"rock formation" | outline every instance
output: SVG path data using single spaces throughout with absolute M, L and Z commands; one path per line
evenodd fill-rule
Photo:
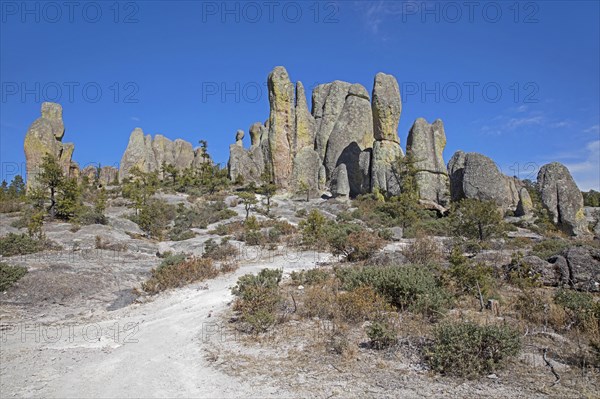
M 371 164 L 371 190 L 376 189 L 394 195 L 400 194 L 400 183 L 398 174 L 395 166 L 398 159 L 404 156 L 397 131 L 402 109 L 399 87 L 397 81 L 393 76 L 382 73 L 375 75 L 372 97 L 373 128 L 375 141 L 373 145 Z
M 533 215 L 534 208 L 532 199 L 528 191 L 524 186 L 519 191 L 519 199 L 517 207 L 515 212 L 515 216 L 521 217 L 525 217 Z
M 161 135 L 156 135 L 153 140 L 150 134 L 145 136 L 141 128 L 135 128 L 131 134 L 127 148 L 124 153 L 121 160 L 119 172 L 119 180 L 120 182 L 129 177 L 130 171 L 135 165 L 143 172 L 147 173 L 156 171 L 162 179 L 162 169 L 163 163 L 172 165 L 178 170 L 182 170 L 193 167 L 197 167 L 204 162 L 210 162 L 210 158 L 206 157 L 202 150 L 194 150 L 192 144 L 184 140 L 179 139 L 172 141 Z
M 27 189 L 29 190 L 37 185 L 37 178 L 43 159 L 46 154 L 50 154 L 55 157 L 59 164 L 61 165 L 66 176 L 70 176 L 73 171 L 72 164 L 72 155 L 74 151 L 74 144 L 70 143 L 61 143 L 65 130 L 62 118 L 62 108 L 60 104 L 44 102 L 41 107 L 41 117 L 35 120 L 28 129 L 25 139 L 24 148 L 26 158 L 27 180 Z
M 472 198 L 484 201 L 494 201 L 500 207 L 514 210 L 518 203 L 518 193 L 516 197 L 512 193 L 517 193 L 516 186 L 514 179 L 502 174 L 496 165 L 490 158 L 478 153 L 465 153 L 461 151 L 457 151 L 450 160 L 448 164 L 448 169 L 450 181 L 450 189 L 452 201 L 458 201 L 464 198 Z
M 439 118 L 432 125 L 422 118 L 418 118 L 414 123 L 409 133 L 407 140 L 407 154 L 411 155 L 414 162 L 414 167 L 416 171 L 415 177 L 421 199 L 431 201 L 441 205 L 446 206 L 450 199 L 448 172 L 443 157 L 443 153 L 446 143 L 446 138 L 443 123 Z
M 583 197 L 567 168 L 563 165 L 557 162 L 544 165 L 540 168 L 537 179 L 543 205 L 550 213 L 555 224 L 568 234 L 577 236 L 588 234 L 585 215 L 583 205 Z
M 268 137 L 271 156 L 271 168 L 275 184 L 283 188 L 288 188 L 292 171 L 292 152 L 295 127 L 295 104 L 294 87 L 289 78 L 287 71 L 282 67 L 277 67 L 269 74 L 267 82 L 269 93 L 270 110 L 269 123 L 269 132 Z
M 554 266 L 555 270 L 560 274 L 560 279 L 561 283 L 582 291 L 593 292 L 600 292 L 600 250 L 591 246 L 574 246 L 564 250 L 558 255 L 549 260 Z

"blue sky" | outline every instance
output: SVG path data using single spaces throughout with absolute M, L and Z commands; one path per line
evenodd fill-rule
M 66 129 L 64 141 L 76 143 L 74 158 L 82 166 L 95 162 L 105 165 L 118 165 L 132 129 L 140 127 L 147 133 L 186 139 L 196 145 L 200 139 L 208 140 L 210 152 L 217 162 L 225 163 L 236 131 L 268 118 L 267 74 L 276 65 L 285 65 L 293 81 L 301 80 L 307 88 L 336 79 L 361 83 L 371 92 L 374 74 L 381 71 L 397 76 L 404 101 L 399 133 L 404 148 L 409 128 L 417 117 L 444 120 L 447 135 L 446 162 L 457 149 L 480 152 L 493 158 L 506 174 L 535 179 L 537 166 L 553 161 L 563 162 L 570 168 L 581 189 L 600 189 L 600 10 L 598 1 L 480 2 L 377 2 L 330 1 L 318 2 L 202 2 L 190 1 L 84 2 L 1 2 L 0 7 L 0 153 L 3 179 L 11 179 L 16 170 L 24 170 L 23 140 L 29 125 L 39 116 L 41 101 L 56 100 L 62 104 Z

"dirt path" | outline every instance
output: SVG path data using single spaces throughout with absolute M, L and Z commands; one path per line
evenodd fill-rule
M 283 392 L 263 381 L 247 382 L 236 380 L 214 369 L 204 357 L 203 344 L 203 333 L 215 331 L 215 315 L 224 310 L 232 300 L 230 289 L 240 275 L 257 271 L 265 267 L 283 267 L 286 272 L 296 269 L 315 267 L 315 254 L 304 253 L 292 263 L 280 256 L 266 262 L 262 261 L 244 264 L 237 272 L 197 285 L 164 293 L 151 302 L 127 307 L 90 320 L 80 320 L 69 325 L 37 328 L 33 326 L 12 326 L 2 331 L 2 356 L 0 389 L 3 397 L 33 396 L 38 397 L 274 397 L 291 396 L 290 392 Z M 327 255 L 321 255 L 319 260 L 323 261 Z

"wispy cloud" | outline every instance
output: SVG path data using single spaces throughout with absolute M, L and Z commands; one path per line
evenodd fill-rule
M 130 119 L 133 121 L 135 121 L 138 122 L 142 120 L 140 118 L 135 116 L 131 116 Z
M 587 191 L 591 189 L 598 191 L 600 191 L 600 140 L 596 140 L 589 142 L 578 152 L 578 156 L 571 162 L 565 163 L 565 165 L 570 171 L 581 190 Z
M 546 116 L 543 112 L 531 110 L 524 104 L 518 107 L 509 109 L 504 114 L 498 115 L 492 118 L 491 122 L 481 127 L 481 132 L 492 135 L 501 135 L 507 133 L 525 133 L 524 129 L 531 128 L 560 129 L 572 126 L 572 122 L 568 120 L 557 120 Z
M 600 133 L 600 125 L 598 124 L 596 124 L 584 130 L 584 133 Z

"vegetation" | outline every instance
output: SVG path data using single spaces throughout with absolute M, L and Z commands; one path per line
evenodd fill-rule
M 0 255 L 5 256 L 25 255 L 43 251 L 49 244 L 44 240 L 33 238 L 25 234 L 21 234 L 9 233 L 9 234 L 0 238 Z
M 282 270 L 276 269 L 263 269 L 256 275 L 248 274 L 239 278 L 236 286 L 232 289 L 232 293 L 237 297 L 233 307 L 235 311 L 239 313 L 241 321 L 246 325 L 246 329 L 253 332 L 263 332 L 269 329 L 277 320 L 276 311 L 281 301 L 279 289 L 279 284 L 282 278 Z
M 214 265 L 212 260 L 207 258 L 185 257 L 181 255 L 175 255 L 173 256 L 168 256 L 157 268 L 152 270 L 150 278 L 142 284 L 142 289 L 148 293 L 154 294 L 167 289 L 181 287 L 196 282 L 202 281 L 216 277 L 220 273 Z
M 27 273 L 27 269 L 25 267 L 17 266 L 13 266 L 3 262 L 0 262 L 0 292 L 6 291 L 10 287 Z
M 517 331 L 507 326 L 492 325 L 482 326 L 472 323 L 454 322 L 456 323 L 445 323 L 437 327 L 434 332 L 434 343 L 428 351 L 427 359 L 432 369 L 440 373 L 462 377 L 476 377 L 494 372 L 505 364 L 506 360 L 518 354 L 521 348 L 520 335 Z
M 0 213 L 10 213 L 17 212 L 21 210 L 26 197 L 25 196 L 25 184 L 22 177 L 20 175 L 16 175 L 13 179 L 10 185 L 4 180 L 0 185 Z
M 584 206 L 595 207 L 600 207 L 600 192 L 598 192 L 594 190 L 591 190 L 587 192 L 582 192 L 583 197 L 584 201 Z
M 480 242 L 486 241 L 501 236 L 504 231 L 504 225 L 500 211 L 496 203 L 489 201 L 481 201 L 474 199 L 464 199 L 454 205 L 452 213 L 454 232 L 457 236 L 465 237 L 469 239 L 474 239 Z
M 403 311 L 405 310 L 434 318 L 441 316 L 451 303 L 451 298 L 434 274 L 426 268 L 419 266 L 396 266 L 372 267 L 374 266 L 363 267 L 343 268 L 337 270 L 337 275 L 341 282 L 343 288 L 349 290 L 366 285 L 371 287 L 378 293 L 386 298 L 394 306 Z

